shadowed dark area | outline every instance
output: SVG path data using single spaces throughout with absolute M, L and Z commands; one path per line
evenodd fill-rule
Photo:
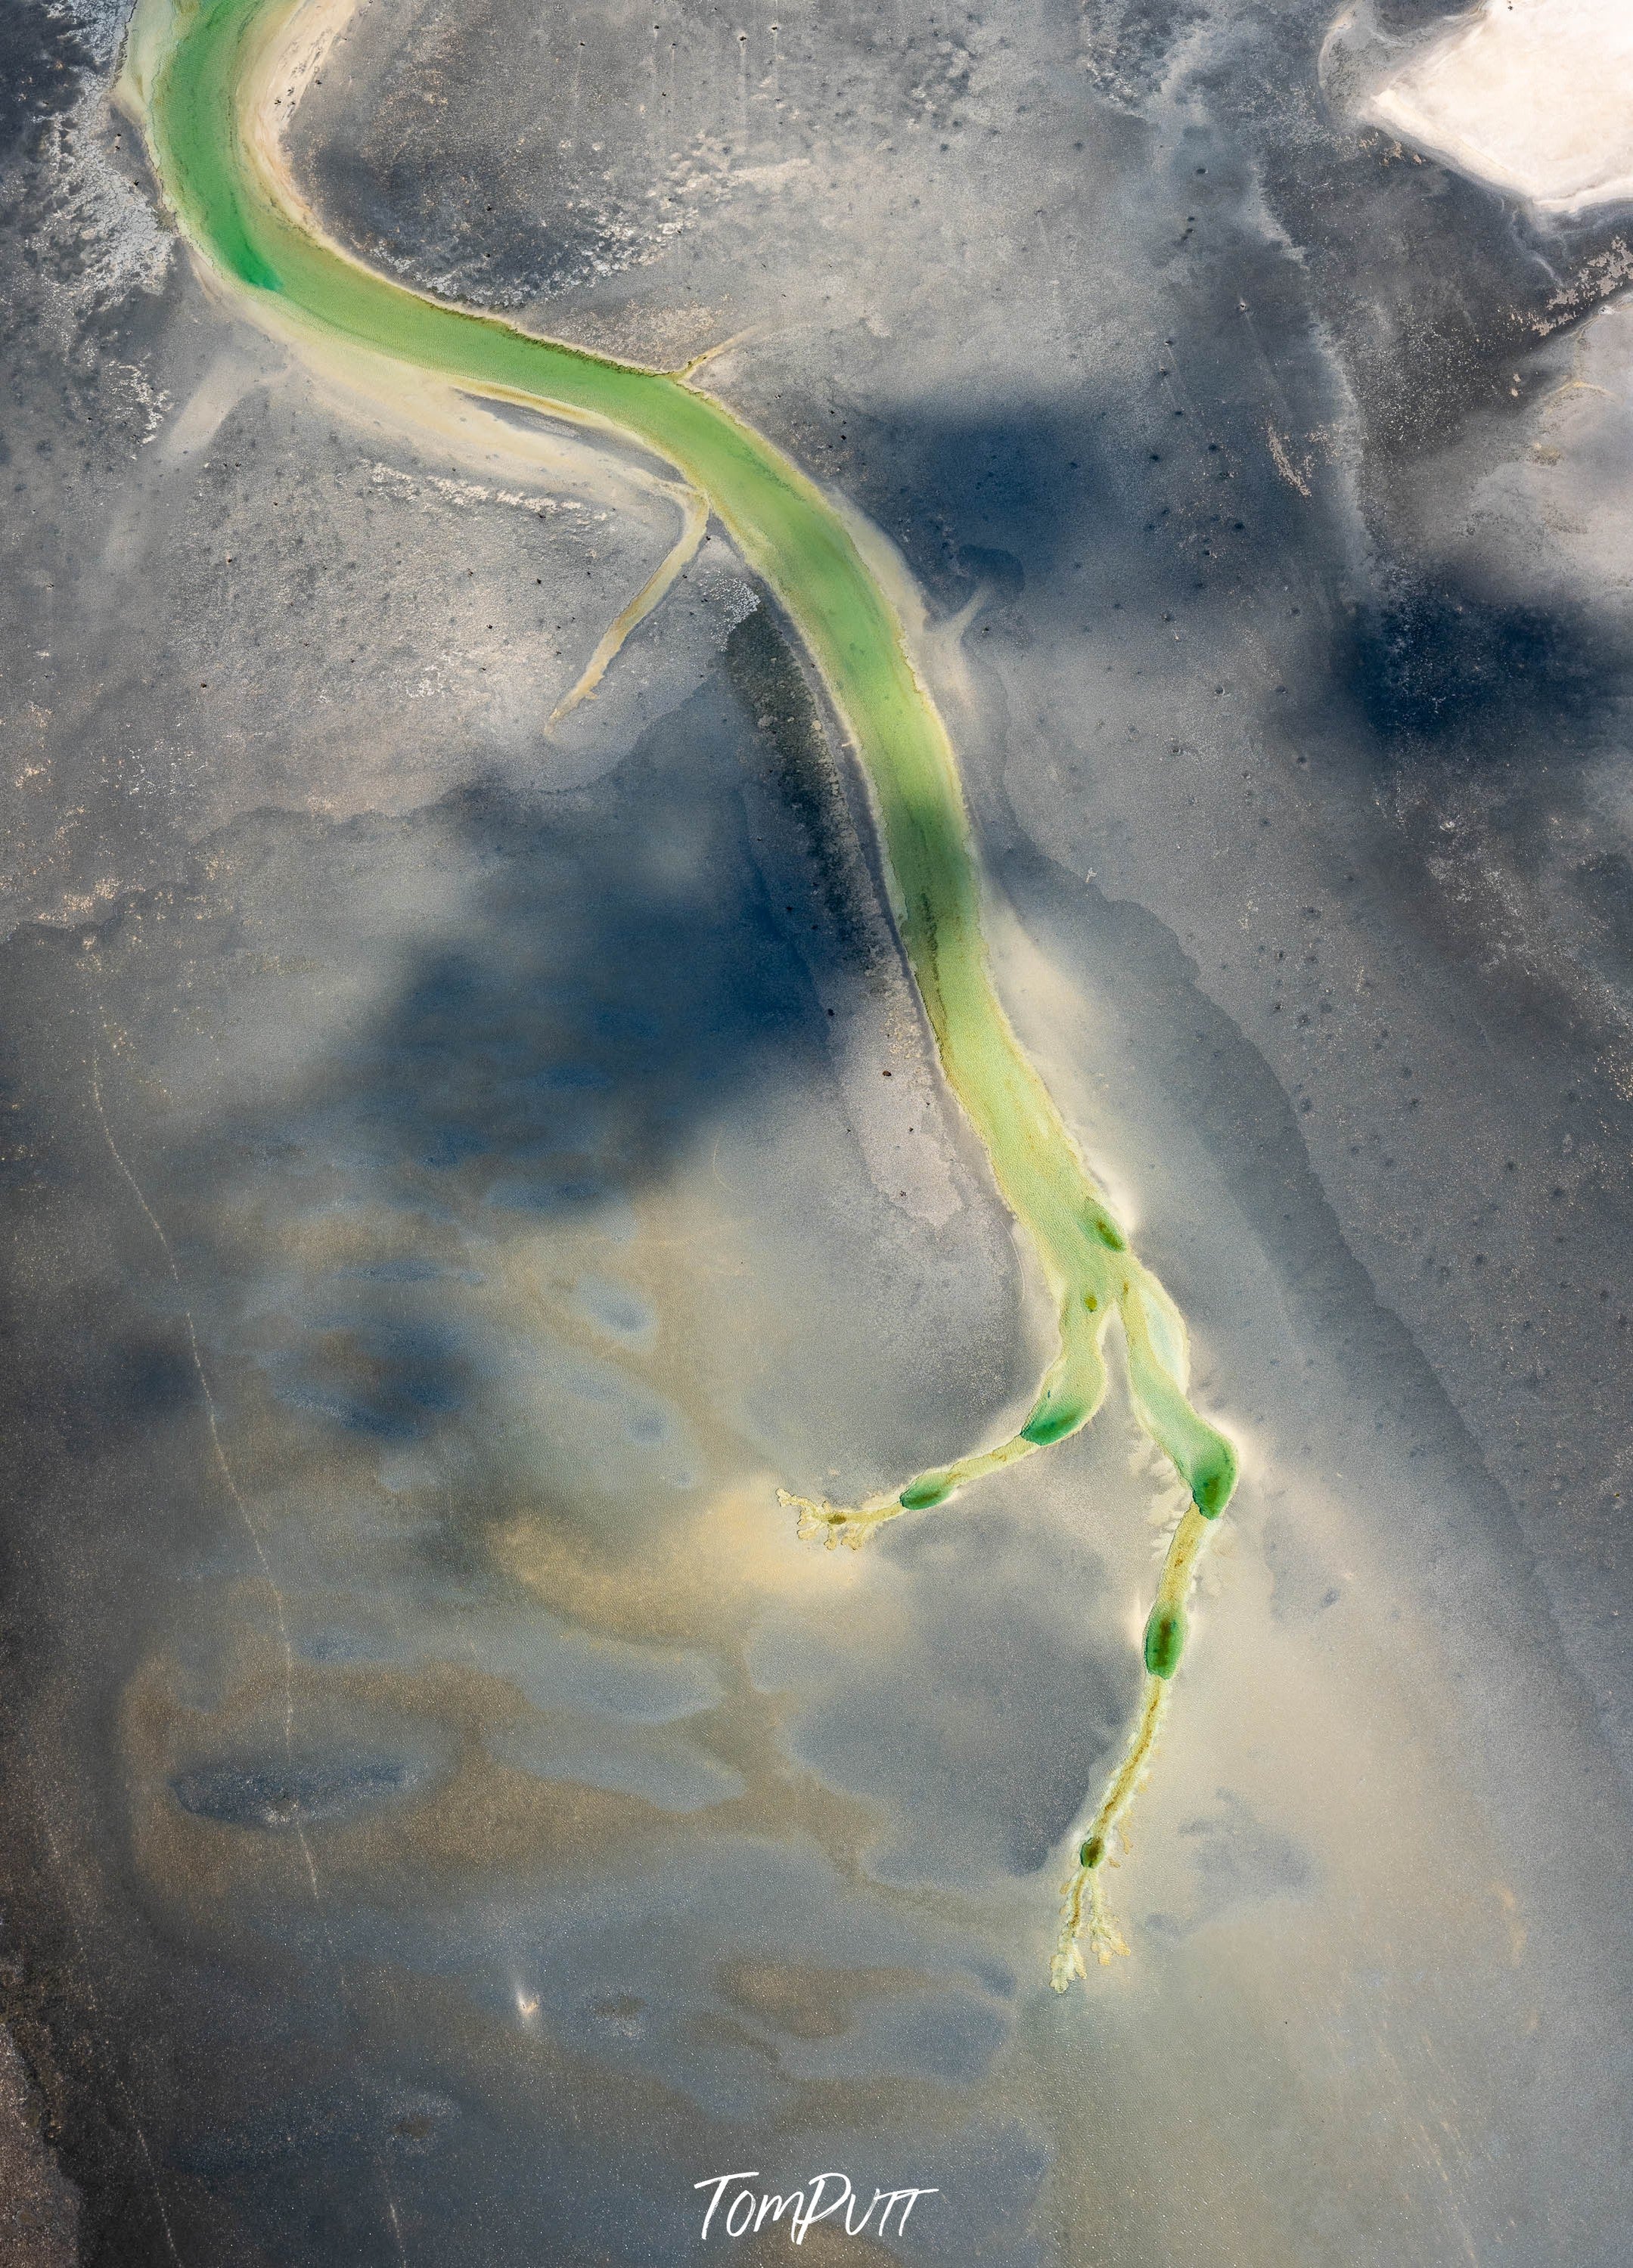
M 1460 761 L 1478 764 L 1512 762 L 1544 736 L 1555 759 L 1583 758 L 1611 726 L 1630 670 L 1624 643 L 1610 625 L 1597 625 L 1585 614 L 1493 603 L 1470 590 L 1406 572 L 1390 578 L 1358 627 L 1353 678 L 1366 725 L 1378 737 L 1385 762 L 1401 768 Z

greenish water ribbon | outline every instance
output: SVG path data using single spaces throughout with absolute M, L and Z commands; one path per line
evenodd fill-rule
M 1233 1446 L 1189 1398 L 1187 1331 L 1173 1301 L 1135 1255 L 997 997 L 982 930 L 980 883 L 957 763 L 942 717 L 911 656 L 901 616 L 844 512 L 783 453 L 682 372 L 654 371 L 541 337 L 388 279 L 328 239 L 287 175 L 279 138 L 296 99 L 297 69 L 280 94 L 275 72 L 304 11 L 334 33 L 348 11 L 334 0 L 140 0 L 128 39 L 123 98 L 140 121 L 162 192 L 211 282 L 249 319 L 370 372 L 388 365 L 633 440 L 678 472 L 775 595 L 834 704 L 868 782 L 900 938 L 924 1004 L 944 1075 L 983 1144 L 999 1189 L 1037 1254 L 1059 1315 L 1059 1350 L 1020 1428 L 1006 1440 L 933 1468 L 855 1507 L 787 1496 L 805 1537 L 856 1545 L 883 1521 L 941 1504 L 973 1482 L 1070 1436 L 1091 1418 L 1105 1393 L 1105 1336 L 1117 1316 L 1135 1416 L 1183 1482 L 1189 1501 L 1164 1565 L 1145 1641 L 1146 1690 L 1134 1734 L 1082 1839 L 1054 1982 L 1084 1972 L 1077 1941 L 1085 1932 L 1101 1959 L 1122 1946 L 1100 1903 L 1100 1863 L 1145 1770 L 1185 1636 L 1184 1602 L 1204 1532 L 1230 1500 L 1238 1470 Z

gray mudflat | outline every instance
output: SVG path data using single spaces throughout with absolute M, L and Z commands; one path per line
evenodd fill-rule
M 0 1852 L 3 2261 L 558 2268 L 780 2257 L 787 2224 L 702 2243 L 702 2179 L 743 2167 L 770 2191 L 842 2167 L 861 2190 L 929 2186 L 903 2235 L 812 2230 L 810 2257 L 1032 2268 L 1361 2268 L 1371 2262 L 1611 2268 L 1629 2257 L 1630 1597 L 1624 1543 L 1633 1356 L 1633 901 L 1625 215 L 1549 226 L 1353 123 L 1318 82 L 1324 9 L 1151 4 L 659 10 L 368 0 L 299 113 L 297 164 L 339 234 L 398 275 L 600 349 L 669 364 L 743 333 L 710 383 L 898 544 L 945 634 L 928 642 L 993 887 L 994 961 L 1015 1020 L 1193 1330 L 1199 1396 L 1244 1446 L 1244 1472 L 1113 1899 L 1134 1955 L 1060 1999 L 1046 1985 L 1067 1840 L 1124 1737 L 1162 1493 L 1116 1391 L 1093 1431 L 852 1556 L 800 1547 L 777 1484 L 848 1499 L 997 1434 L 1036 1383 L 1048 1320 L 931 1049 L 894 946 L 862 804 L 772 612 L 720 534 L 558 735 L 543 721 L 676 532 L 636 464 L 568 435 L 549 480 L 469 466 L 355 419 L 211 299 L 155 218 L 129 132 L 104 107 L 119 22 L 15 2 L 0 23 L 0 273 L 6 298 L 0 998 L 10 1255 Z

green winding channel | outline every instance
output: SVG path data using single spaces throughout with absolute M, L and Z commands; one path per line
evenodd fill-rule
M 787 457 L 683 374 L 643 369 L 536 336 L 386 279 L 329 240 L 284 172 L 255 104 L 306 0 L 140 0 L 128 46 L 123 98 L 138 116 L 163 193 L 199 261 L 237 308 L 283 335 L 377 369 L 391 365 L 630 437 L 675 468 L 700 495 L 784 608 L 851 737 L 871 792 L 902 941 L 923 999 L 947 1079 L 982 1141 L 1001 1193 L 1030 1238 L 1057 1303 L 1060 1345 L 1020 1431 L 1004 1442 L 933 1469 L 861 1508 L 802 1503 L 802 1532 L 855 1543 L 878 1521 L 941 1502 L 963 1484 L 1074 1432 L 1094 1414 L 1105 1390 L 1104 1341 L 1113 1313 L 1120 1318 L 1129 1388 L 1140 1422 L 1172 1463 L 1190 1495 L 1146 1630 L 1147 1692 L 1140 1726 L 1083 1840 L 1069 1936 L 1088 1925 L 1106 1839 L 1137 1784 L 1184 1638 L 1184 1597 L 1203 1530 L 1230 1498 L 1238 1471 L 1231 1445 L 1189 1402 L 1186 1328 L 1171 1299 L 1134 1254 L 994 993 L 982 934 L 980 887 L 957 764 L 944 725 L 911 659 L 899 615 L 839 508 Z

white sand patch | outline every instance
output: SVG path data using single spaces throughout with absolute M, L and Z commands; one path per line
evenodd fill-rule
M 1541 211 L 1566 215 L 1633 198 L 1633 0 L 1489 0 L 1478 13 L 1465 18 L 1373 90 L 1362 114 L 1413 147 L 1478 180 L 1526 198 Z

